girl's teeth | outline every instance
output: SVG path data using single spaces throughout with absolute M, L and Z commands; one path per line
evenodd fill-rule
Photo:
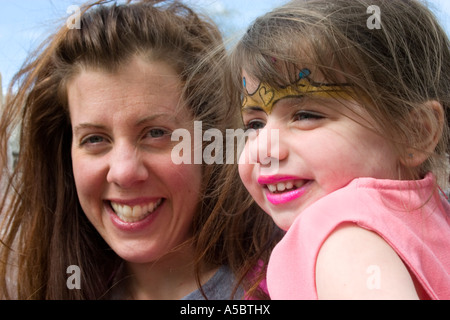
M 300 180 L 296 182 L 295 181 L 294 185 L 297 189 L 302 187 L 307 181 L 303 180 Z
M 302 181 L 295 181 L 297 182 L 291 181 L 287 181 L 289 182 L 282 182 L 275 184 L 268 184 L 267 187 L 271 193 L 288 191 L 295 188 L 299 188 L 303 186 L 304 182 Z
M 137 206 L 131 207 L 126 205 L 122 205 L 117 203 L 111 202 L 111 206 L 116 214 L 122 221 L 130 223 L 137 222 L 145 218 L 155 211 L 156 208 L 161 204 L 162 200 L 161 199 L 156 202 L 148 204 L 143 206 Z

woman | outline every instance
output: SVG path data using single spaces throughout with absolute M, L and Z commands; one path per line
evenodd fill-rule
M 221 61 L 225 55 L 220 34 L 215 26 L 178 2 L 144 1 L 120 5 L 98 2 L 83 7 L 80 29 L 61 28 L 14 78 L 19 91 L 8 100 L 1 121 L 2 163 L 7 163 L 6 145 L 13 127 L 21 125 L 20 152 L 17 164 L 9 178 L 4 165 L 2 181 L 9 181 L 2 202 L 2 233 L 1 262 L 1 290 L 3 298 L 36 299 L 217 299 L 242 298 L 244 289 L 247 297 L 265 297 L 258 286 L 263 278 L 269 251 L 278 237 L 278 229 L 254 207 L 238 180 L 236 166 L 196 164 L 174 164 L 171 158 L 174 145 L 170 135 L 179 128 L 194 133 L 194 121 L 201 121 L 203 131 L 213 128 L 222 131 L 237 127 L 237 111 L 231 108 L 227 77 Z M 80 271 L 79 288 L 68 289 L 68 266 L 78 266 Z

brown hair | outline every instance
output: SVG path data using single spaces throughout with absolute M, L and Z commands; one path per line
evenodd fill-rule
M 234 73 L 233 80 L 236 87 L 242 88 L 242 69 L 246 69 L 247 73 L 274 86 L 284 87 L 294 82 L 299 71 L 307 65 L 314 65 L 329 83 L 347 83 L 342 89 L 365 108 L 376 122 L 380 133 L 392 142 L 401 157 L 405 158 L 408 150 L 425 152 L 418 146 L 428 133 L 418 119 L 426 115 L 433 120 L 432 124 L 442 135 L 434 152 L 427 153 L 427 160 L 408 174 L 418 180 L 431 171 L 437 176 L 441 186 L 445 187 L 448 181 L 448 127 L 450 119 L 447 111 L 450 106 L 450 62 L 449 39 L 431 12 L 421 2 L 414 0 L 391 1 L 383 0 L 306 0 L 298 1 L 294 0 L 256 20 L 233 50 L 231 57 L 231 68 Z M 436 101 L 442 104 L 446 117 L 442 125 L 425 105 L 427 101 Z M 378 6 L 381 20 L 379 26 L 371 27 L 368 22 L 372 21 L 370 6 Z
M 0 295 L 6 298 L 33 299 L 100 299 L 106 297 L 122 261 L 108 246 L 85 217 L 78 200 L 72 171 L 71 156 L 72 133 L 68 110 L 65 84 L 83 67 L 113 71 L 138 53 L 154 61 L 167 61 L 179 74 L 184 85 L 183 98 L 189 106 L 195 120 L 202 121 L 202 129 L 215 128 L 223 131 L 236 127 L 238 110 L 230 107 L 229 79 L 222 62 L 225 55 L 221 36 L 216 26 L 206 18 L 201 18 L 190 9 L 176 1 L 142 1 L 120 5 L 98 1 L 83 7 L 81 18 L 81 28 L 70 30 L 64 26 L 36 52 L 14 78 L 0 124 L 3 172 L 2 181 L 7 181 L 6 191 L 1 203 L 2 224 L 1 228 Z M 263 278 L 269 253 L 280 234 L 268 216 L 260 212 L 243 188 L 239 180 L 236 166 L 214 164 L 203 166 L 203 200 L 193 222 L 197 282 L 202 264 L 229 265 L 248 293 L 263 297 L 256 287 Z M 20 152 L 17 164 L 10 177 L 7 168 L 7 145 L 12 128 L 20 126 Z M 78 265 L 82 271 L 82 290 L 68 290 L 66 268 L 71 265 Z M 263 262 L 261 272 L 248 280 L 258 262 Z M 13 94 L 14 83 L 19 90 Z

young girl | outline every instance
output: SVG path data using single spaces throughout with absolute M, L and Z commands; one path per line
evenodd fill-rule
M 231 67 L 237 73 L 234 78 L 242 96 L 242 116 L 245 125 L 251 132 L 241 157 L 239 171 L 244 184 L 257 202 L 286 233 L 271 255 L 268 270 L 268 288 L 271 299 L 450 299 L 450 208 L 442 193 L 448 182 L 448 108 L 450 104 L 450 62 L 449 39 L 428 9 L 418 1 L 307 0 L 291 2 L 256 20 L 235 48 L 231 56 Z

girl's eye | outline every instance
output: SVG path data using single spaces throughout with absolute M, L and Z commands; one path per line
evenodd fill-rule
M 253 130 L 259 130 L 264 128 L 265 127 L 265 123 L 263 121 L 259 120 L 250 120 L 245 126 L 245 131 L 252 129 Z
M 319 120 L 324 118 L 325 117 L 321 114 L 316 112 L 302 110 L 302 111 L 297 112 L 294 116 L 294 121 L 317 120 Z

